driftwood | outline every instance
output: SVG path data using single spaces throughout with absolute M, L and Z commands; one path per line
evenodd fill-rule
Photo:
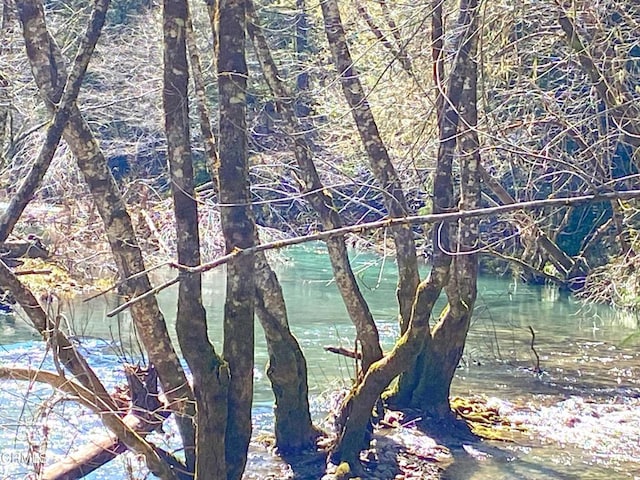
M 131 365 L 124 366 L 128 386 L 124 388 L 119 388 L 114 396 L 117 403 L 129 411 L 122 420 L 132 429 L 142 436 L 160 428 L 163 422 L 168 416 L 170 412 L 165 408 L 158 395 L 157 374 L 153 366 L 147 368 Z M 93 440 L 88 444 L 69 454 L 62 460 L 45 468 L 42 477 L 46 480 L 73 480 L 81 478 L 96 470 L 127 450 L 126 446 L 113 435 L 109 433 Z M 178 463 L 175 458 L 165 452 L 158 450 L 158 454 L 171 465 L 179 478 L 184 477 L 179 472 L 184 470 L 184 465 Z

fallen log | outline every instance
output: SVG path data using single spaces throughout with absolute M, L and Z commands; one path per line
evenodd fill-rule
M 123 417 L 123 422 L 143 437 L 155 430 L 159 429 L 170 413 L 159 399 L 157 388 L 157 374 L 153 366 L 147 368 L 131 365 L 124 365 L 128 389 L 119 389 L 114 398 L 119 405 L 129 403 L 129 413 Z M 106 464 L 127 450 L 126 446 L 110 432 L 92 440 L 88 444 L 69 454 L 63 459 L 45 468 L 41 478 L 45 480 L 74 480 L 82 478 Z M 156 448 L 159 456 L 169 463 L 178 478 L 192 478 L 186 471 L 185 466 L 169 453 Z

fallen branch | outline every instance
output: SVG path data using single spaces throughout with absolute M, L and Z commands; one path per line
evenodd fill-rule
M 362 353 L 343 347 L 325 346 L 324 350 L 329 352 L 345 356 L 349 358 L 360 360 L 362 359 Z
M 262 244 L 242 250 L 236 250 L 213 261 L 194 267 L 189 267 L 172 262 L 169 265 L 179 270 L 180 274 L 172 279 L 159 285 L 152 289 L 127 301 L 118 307 L 107 313 L 107 317 L 112 317 L 127 309 L 132 305 L 169 287 L 179 282 L 182 275 L 203 273 L 218 267 L 238 257 L 264 251 L 320 240 L 352 233 L 362 233 L 367 231 L 402 225 L 416 225 L 431 224 L 441 222 L 450 222 L 470 218 L 504 214 L 520 210 L 525 210 L 546 207 L 572 206 L 616 199 L 628 200 L 640 197 L 640 190 L 628 190 L 619 192 L 609 192 L 565 198 L 559 198 L 530 201 L 478 209 L 427 215 L 419 215 L 385 219 L 377 221 L 342 227 L 313 234 L 295 237 Z
M 33 270 L 23 270 L 14 272 L 15 276 L 36 275 L 47 275 L 52 273 L 52 270 L 47 270 L 39 269 L 41 270 L 35 269 L 31 269 Z
M 158 400 L 157 385 L 157 376 L 153 368 L 147 369 L 126 365 L 125 370 L 130 391 L 131 403 L 130 411 L 120 421 L 125 429 L 142 439 L 149 433 L 159 428 L 171 412 Z M 112 433 L 106 433 L 75 452 L 66 455 L 64 459 L 45 468 L 42 476 L 43 480 L 69 480 L 81 478 L 94 471 L 127 450 L 127 446 Z M 106 412 L 94 403 L 94 394 L 76 381 L 52 372 L 27 368 L 0 367 L 0 378 L 45 383 L 57 390 L 70 395 L 79 403 L 96 414 L 102 415 Z M 173 456 L 149 443 L 145 442 L 163 460 L 169 465 L 177 478 L 181 478 L 186 471 L 183 465 Z
M 108 393 L 100 380 L 81 354 L 75 349 L 66 335 L 56 327 L 56 321 L 48 316 L 30 290 L 20 282 L 4 262 L 0 261 L 0 287 L 10 291 L 44 339 L 52 343 L 54 349 L 54 353 L 64 366 L 75 375 L 75 381 L 71 382 L 63 376 L 34 370 L 20 372 L 33 380 L 48 382 L 63 390 L 71 388 L 71 393 L 77 396 L 85 405 L 98 413 L 104 425 L 120 438 L 126 445 L 137 453 L 144 455 L 150 470 L 161 478 L 176 479 L 176 474 L 158 454 L 156 449 L 123 422 L 114 400 Z

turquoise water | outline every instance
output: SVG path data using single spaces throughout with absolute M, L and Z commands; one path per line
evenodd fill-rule
M 640 478 L 640 359 L 636 343 L 628 338 L 638 329 L 638 318 L 602 307 L 586 307 L 573 299 L 561 296 L 555 289 L 526 286 L 511 279 L 482 278 L 479 283 L 479 296 L 465 356 L 454 383 L 454 395 L 487 395 L 504 413 L 533 426 L 529 440 L 519 445 L 487 445 L 488 458 L 480 463 L 460 454 L 444 477 L 453 479 L 472 478 Z M 354 332 L 332 279 L 330 265 L 321 244 L 293 248 L 277 255 L 277 269 L 287 300 L 291 327 L 301 344 L 308 362 L 310 391 L 317 419 L 323 417 L 325 393 L 349 382 L 355 372 L 352 362 L 323 350 L 326 345 L 353 347 Z M 22 478 L 28 469 L 23 458 L 13 462 L 30 444 L 37 445 L 49 436 L 48 458 L 59 458 L 101 429 L 95 418 L 70 402 L 61 402 L 45 387 L 3 381 L 0 393 L 0 477 Z M 118 369 L 120 360 L 136 358 L 130 319 L 126 313 L 115 319 L 108 319 L 105 314 L 115 306 L 113 299 L 98 298 L 89 302 L 62 305 L 65 321 L 73 328 L 82 347 L 94 353 L 90 358 L 99 374 L 111 388 L 124 380 Z M 397 333 L 395 294 L 395 266 L 392 261 L 367 254 L 352 255 L 362 287 L 378 325 L 385 349 L 390 348 Z M 0 360 L 5 364 L 54 367 L 43 355 L 43 344 L 38 341 L 21 317 L 0 317 Z M 257 324 L 255 384 L 255 421 L 257 431 L 270 429 L 272 396 L 264 370 L 267 358 L 264 340 Z M 221 343 L 221 322 L 224 294 L 224 272 L 222 268 L 204 275 L 204 296 L 210 323 L 210 337 L 219 350 Z M 119 461 L 93 478 L 123 478 L 127 468 L 139 469 L 137 461 Z M 274 464 L 256 453 L 247 478 L 264 478 Z M 160 303 L 170 325 L 175 314 L 175 287 L 162 292 Z M 534 376 L 529 327 L 536 331 L 536 347 L 544 374 Z M 159 440 L 175 447 L 175 435 L 170 428 Z M 49 409 L 38 408 L 44 403 L 56 403 Z

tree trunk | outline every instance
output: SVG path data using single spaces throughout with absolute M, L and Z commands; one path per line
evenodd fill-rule
M 332 453 L 334 463 L 347 462 L 356 473 L 359 468 L 359 453 L 365 446 L 366 430 L 369 423 L 373 407 L 393 379 L 413 364 L 429 332 L 429 318 L 434 305 L 440 294 L 441 289 L 448 276 L 448 267 L 434 266 L 429 275 L 418 287 L 411 317 L 405 332 L 395 345 L 393 349 L 380 360 L 371 365 L 361 382 L 357 384 L 345 400 L 341 409 L 341 414 L 344 418 L 342 430 L 338 434 L 337 442 Z
M 331 230 L 342 226 L 341 219 L 319 177 L 312 158 L 312 149 L 303 134 L 299 121 L 296 117 L 291 94 L 282 83 L 276 66 L 265 38 L 256 24 L 257 20 L 252 4 L 250 4 L 250 16 L 251 22 L 248 26 L 265 79 L 274 96 L 277 107 L 285 122 L 293 147 L 295 157 L 301 171 L 302 183 L 301 188 L 320 217 L 324 229 Z M 380 359 L 382 355 L 377 328 L 372 315 L 358 285 L 350 264 L 345 240 L 343 236 L 329 238 L 326 243 L 335 279 L 349 315 L 356 328 L 357 338 L 361 345 L 363 355 L 362 368 L 364 372 L 375 361 Z
M 281 453 L 289 453 L 312 447 L 320 433 L 313 425 L 309 409 L 307 375 L 307 364 L 299 344 L 289 329 L 286 306 L 281 286 L 276 275 L 268 264 L 264 252 L 258 252 L 256 256 L 256 310 L 266 336 L 269 359 L 267 374 L 271 382 L 275 400 L 274 412 L 276 445 Z
M 200 264 L 200 250 L 198 212 L 195 196 L 194 180 L 190 141 L 188 94 L 189 73 L 187 61 L 186 38 L 188 34 L 187 26 L 190 22 L 187 2 L 183 0 L 164 0 L 164 80 L 163 95 L 170 176 L 175 218 L 178 262 L 186 266 L 196 266 Z M 202 303 L 201 274 L 183 275 L 179 285 L 176 328 L 182 353 L 189 366 L 193 376 L 193 387 L 196 403 L 196 424 L 195 479 L 226 480 L 225 447 L 225 436 L 227 412 L 227 394 L 229 382 L 229 370 L 227 365 L 216 353 L 208 338 L 206 313 Z
M 439 235 L 440 242 L 433 245 L 446 248 L 434 252 L 434 264 L 428 279 L 419 286 L 410 322 L 404 336 L 399 340 L 391 353 L 370 368 L 362 383 L 354 389 L 344 410 L 348 416 L 334 453 L 337 461 L 345 461 L 357 469 L 359 451 L 363 446 L 365 427 L 378 394 L 384 389 L 393 378 L 409 368 L 413 371 L 400 384 L 394 400 L 404 406 L 417 400 L 422 400 L 418 407 L 440 417 L 450 417 L 448 395 L 452 377 L 462 352 L 475 297 L 476 256 L 461 251 L 475 248 L 478 224 L 476 219 L 460 225 L 458 241 L 461 253 L 452 267 L 448 254 L 447 225 L 434 228 L 434 235 Z M 462 1 L 458 23 L 464 29 L 457 57 L 458 61 L 451 75 L 447 106 L 441 117 L 441 141 L 434 190 L 434 210 L 447 211 L 453 201 L 452 174 L 452 163 L 457 141 L 458 108 L 462 101 L 466 102 L 468 130 L 467 135 L 475 129 L 475 65 L 470 57 L 475 43 L 477 0 Z M 478 201 L 479 190 L 477 174 L 478 162 L 477 138 L 471 136 L 461 148 L 463 154 L 462 193 L 461 208 L 468 209 Z M 450 306 L 444 313 L 443 319 L 430 338 L 428 319 L 442 288 L 446 283 Z M 422 380 L 430 386 L 436 385 L 439 390 L 431 392 L 439 396 L 433 400 L 414 397 L 414 390 Z
M 256 237 L 255 224 L 251 213 L 247 156 L 246 117 L 247 68 L 245 54 L 246 7 L 244 0 L 221 0 L 219 4 L 219 50 L 218 54 L 219 120 L 219 147 L 220 165 L 218 173 L 221 220 L 227 253 L 252 247 Z M 224 358 L 229 364 L 231 378 L 229 388 L 226 441 L 227 479 L 232 480 L 240 479 L 244 470 L 251 433 L 251 413 L 253 385 L 255 271 L 253 255 L 245 255 L 232 260 L 227 266 L 227 282 L 224 312 Z
M 445 289 L 448 299 L 448 305 L 440 320 L 434 327 L 431 341 L 424 353 L 424 362 L 418 383 L 412 392 L 410 404 L 438 420 L 452 418 L 449 402 L 450 388 L 455 372 L 463 352 L 477 293 L 477 255 L 475 251 L 479 237 L 479 218 L 459 220 L 458 224 L 453 259 L 448 283 Z M 475 52 L 477 19 L 476 4 L 469 2 L 470 27 L 469 52 L 461 58 L 460 71 L 463 86 L 460 96 L 459 109 L 461 124 L 457 134 L 460 169 L 460 200 L 458 206 L 459 211 L 472 210 L 480 208 L 480 164 L 479 143 L 477 131 L 477 68 L 474 56 Z
M 453 183 L 453 161 L 456 154 L 459 113 L 467 75 L 466 69 L 476 32 L 474 28 L 477 0 L 466 0 L 461 3 L 457 24 L 461 32 L 457 39 L 455 51 L 457 52 L 446 91 L 446 98 L 441 85 L 438 89 L 436 104 L 441 108 L 438 112 L 440 142 L 438 152 L 436 171 L 434 182 L 433 213 L 437 214 L 452 211 L 455 206 Z M 434 348 L 432 336 L 427 336 L 421 353 L 414 364 L 400 377 L 392 396 L 392 402 L 399 407 L 405 407 L 413 403 L 412 397 L 417 386 L 423 379 L 426 366 L 429 362 L 429 350 Z M 446 223 L 436 223 L 433 228 L 433 256 L 432 260 L 433 268 L 449 271 L 451 260 L 450 224 Z M 434 9 L 433 27 L 434 29 L 433 42 L 434 81 L 439 84 L 444 69 L 442 65 L 442 9 Z M 446 285 L 447 280 L 441 284 L 440 289 Z
M 324 0 L 321 4 L 325 28 L 325 32 L 340 79 L 344 95 L 349 105 L 360 136 L 368 157 L 372 171 L 384 195 L 384 200 L 389 216 L 399 218 L 410 214 L 400 181 L 378 130 L 376 122 L 351 57 L 340 15 L 337 0 Z M 401 326 L 402 333 L 406 330 L 410 318 L 413 301 L 420 280 L 412 228 L 408 226 L 392 227 L 398 271 L 398 287 L 397 294 L 400 308 Z
M 122 288 L 125 297 L 133 298 L 152 289 L 147 274 L 130 277 L 145 271 L 145 266 L 129 214 L 126 210 L 123 200 L 98 143 L 76 105 L 71 110 L 69 121 L 63 136 L 72 151 L 81 170 L 103 222 L 120 277 L 124 282 Z M 138 333 L 151 361 L 157 370 L 162 387 L 177 415 L 177 421 L 187 454 L 194 446 L 193 414 L 193 395 L 170 339 L 164 318 L 154 296 L 149 296 L 132 306 L 131 313 Z M 44 101 L 51 110 L 59 101 L 67 78 L 63 59 L 58 47 L 46 28 L 42 4 L 34 0 L 16 1 L 23 30 L 27 53 L 35 79 Z
M 296 338 L 290 333 L 285 302 L 280 284 L 263 252 L 256 256 L 256 307 L 261 324 L 265 333 L 269 355 L 269 366 L 267 371 L 275 398 L 275 420 L 274 425 L 276 444 L 281 452 L 290 452 L 313 446 L 318 435 L 318 431 L 313 425 L 309 409 L 306 361 Z M 187 38 L 200 116 L 200 122 L 212 176 L 216 178 L 219 168 L 219 160 L 215 146 L 217 142 L 211 130 L 205 100 L 204 83 L 199 65 L 199 57 L 194 40 L 190 34 Z M 215 46 L 218 42 L 216 34 L 217 30 L 215 4 L 208 4 Z

